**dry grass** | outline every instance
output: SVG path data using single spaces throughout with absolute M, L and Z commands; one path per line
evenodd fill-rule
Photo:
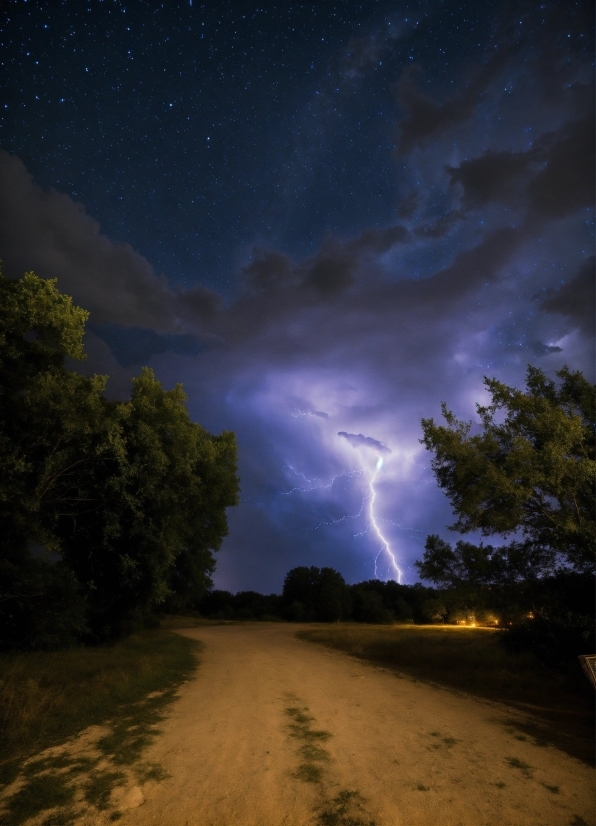
M 325 645 L 417 679 L 435 683 L 484 698 L 506 703 L 531 713 L 525 723 L 513 718 L 509 723 L 538 745 L 552 743 L 585 762 L 594 762 L 593 743 L 594 723 L 593 690 L 578 668 L 577 675 L 565 676 L 554 674 L 541 665 L 531 654 L 513 655 L 501 645 L 498 636 L 500 632 L 489 629 L 447 626 L 377 626 L 346 623 L 313 627 L 297 632 L 301 639 Z
M 76 648 L 64 651 L 24 653 L 0 656 L 0 785 L 11 781 L 23 760 L 35 752 L 61 742 L 90 725 L 126 715 L 127 709 L 153 692 L 163 692 L 180 684 L 195 669 L 197 642 L 166 631 L 149 631 L 124 640 L 114 645 L 91 648 Z

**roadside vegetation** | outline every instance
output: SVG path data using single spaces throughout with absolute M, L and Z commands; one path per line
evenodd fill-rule
M 60 744 L 90 726 L 110 721 L 112 733 L 110 742 L 103 745 L 126 763 L 126 755 L 140 754 L 143 738 L 156 720 L 162 707 L 173 699 L 177 687 L 190 675 L 197 665 L 198 642 L 161 629 L 137 634 L 111 645 L 73 648 L 61 651 L 42 651 L 0 655 L 0 785 L 4 786 L 13 781 L 25 759 L 49 747 Z M 157 694 L 147 703 L 148 695 Z
M 557 674 L 542 663 L 529 651 L 518 653 L 509 651 L 500 642 L 500 636 L 509 632 L 482 628 L 447 626 L 380 626 L 342 623 L 324 626 L 320 625 L 298 631 L 298 637 L 307 641 L 322 644 L 402 675 L 467 693 L 483 699 L 504 703 L 525 713 L 524 721 L 513 715 L 509 723 L 519 739 L 529 739 L 540 745 L 554 744 L 585 762 L 593 762 L 594 703 L 592 687 L 579 669 Z

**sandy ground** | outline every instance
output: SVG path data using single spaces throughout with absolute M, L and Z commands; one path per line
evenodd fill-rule
M 511 709 L 422 684 L 295 638 L 296 625 L 248 624 L 191 629 L 180 632 L 205 643 L 201 665 L 195 677 L 184 686 L 159 736 L 144 758 L 160 763 L 171 777 L 128 792 L 130 806 L 118 822 L 124 826 L 299 826 L 308 824 L 398 826 L 560 826 L 594 824 L 594 778 L 591 768 L 554 748 L 519 740 L 505 721 L 512 719 Z M 313 719 L 309 727 L 331 733 L 323 745 L 329 757 L 320 782 L 305 782 L 296 774 L 302 761 L 299 751 L 303 741 L 292 736 L 287 708 L 306 708 Z M 337 802 L 345 791 L 360 793 L 343 810 Z M 511 766 L 511 758 L 530 768 Z

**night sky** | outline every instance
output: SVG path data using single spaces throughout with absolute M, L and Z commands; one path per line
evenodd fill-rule
M 109 396 L 126 399 L 130 378 L 148 363 L 167 388 L 183 381 L 192 417 L 213 432 L 232 428 L 238 436 L 242 504 L 229 512 L 230 531 L 218 555 L 215 585 L 232 590 L 280 591 L 285 573 L 296 565 L 333 566 L 351 583 L 378 576 L 413 583 L 427 533 L 450 537 L 451 512 L 430 471 L 429 456 L 419 443 L 421 417 L 439 416 L 441 400 L 465 419 L 484 398 L 483 375 L 521 386 L 529 363 L 552 375 L 565 364 L 594 380 L 594 26 L 592 2 L 382 2 L 149 2 L 113 0 L 4 0 L 0 17 L 0 255 L 9 278 L 33 269 L 42 277 L 58 277 L 59 287 L 91 312 L 84 371 L 110 374 Z

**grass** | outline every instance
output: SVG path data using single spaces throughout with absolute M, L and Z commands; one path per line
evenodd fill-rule
M 285 709 L 285 714 L 291 718 L 290 735 L 304 741 L 298 752 L 305 762 L 301 763 L 293 775 L 304 782 L 323 784 L 322 796 L 327 799 L 317 818 L 319 826 L 376 826 L 373 820 L 366 820 L 360 817 L 365 800 L 358 791 L 342 790 L 330 801 L 324 788 L 324 772 L 321 764 L 330 760 L 330 755 L 319 743 L 327 740 L 332 736 L 330 732 L 311 728 L 316 719 L 309 714 L 309 707 L 294 704 Z M 297 703 L 301 702 L 296 695 L 287 694 L 285 699 Z
M 166 706 L 174 699 L 178 687 L 196 667 L 198 643 L 166 631 L 148 631 L 110 646 L 74 649 L 58 652 L 42 652 L 0 657 L 1 680 L 0 685 L 0 775 L 6 785 L 20 775 L 21 783 L 16 792 L 6 799 L 0 821 L 3 826 L 19 826 L 30 818 L 50 810 L 42 826 L 65 826 L 76 821 L 80 813 L 73 810 L 73 802 L 80 789 L 87 805 L 99 811 L 108 811 L 113 788 L 126 782 L 127 776 L 121 767 L 130 767 L 137 763 L 158 732 L 156 725 L 163 719 Z M 108 731 L 94 743 L 93 755 L 69 756 L 68 751 L 27 760 L 33 754 L 53 745 L 60 745 L 92 724 L 105 724 Z M 164 779 L 167 775 L 157 763 L 135 766 L 139 782 Z M 108 818 L 114 822 L 122 816 L 118 811 L 111 811 Z
M 506 761 L 509 766 L 521 770 L 525 777 L 531 777 L 532 773 L 532 767 L 528 763 L 524 761 L 514 757 L 509 757 Z
M 308 741 L 315 741 L 313 740 L 325 741 L 332 737 L 329 731 L 312 729 L 310 725 L 314 718 L 306 714 L 307 708 L 302 709 L 294 707 L 290 707 L 285 710 L 286 714 L 291 717 L 294 722 L 290 724 L 290 729 L 291 735 Z
M 323 810 L 319 813 L 318 820 L 320 826 L 376 826 L 375 821 L 367 820 L 360 816 L 365 800 L 358 791 L 352 791 L 344 790 L 331 800 Z
M 10 782 L 22 761 L 35 752 L 60 743 L 89 726 L 123 714 L 122 710 L 140 701 L 154 691 L 173 690 L 195 669 L 197 642 L 166 631 L 148 631 L 111 645 L 92 648 L 75 648 L 64 651 L 0 655 L 0 784 Z M 116 750 L 123 748 L 123 741 L 130 742 L 129 731 L 121 744 L 115 744 Z
M 316 742 L 323 742 L 331 737 L 330 732 L 314 729 L 311 726 L 315 718 L 308 714 L 308 707 L 291 706 L 285 709 L 285 714 L 290 717 L 292 721 L 289 727 L 291 736 L 305 741 L 298 751 L 305 762 L 301 763 L 296 770 L 295 777 L 305 782 L 320 783 L 323 776 L 323 769 L 319 764 L 329 760 L 329 753 Z
M 2 819 L 3 825 L 10 826 L 22 823 L 32 817 L 44 811 L 56 808 L 67 809 L 65 813 L 65 821 L 72 820 L 72 814 L 67 810 L 74 800 L 75 788 L 64 774 L 55 772 L 50 772 L 29 779 L 27 783 L 15 794 L 9 800 L 7 809 Z
M 593 739 L 594 723 L 593 690 L 578 667 L 576 675 L 564 676 L 555 674 L 541 665 L 531 653 L 515 655 L 505 650 L 498 639 L 500 632 L 489 629 L 447 626 L 377 626 L 347 623 L 312 627 L 298 632 L 298 638 L 328 646 L 410 677 L 462 691 L 482 698 L 507 703 L 528 713 L 526 720 L 513 719 L 507 722 L 537 743 L 552 743 L 573 756 L 590 764 L 594 761 Z
M 312 762 L 307 762 L 300 765 L 296 771 L 295 776 L 299 779 L 305 782 L 320 782 L 323 773 L 321 767 Z

